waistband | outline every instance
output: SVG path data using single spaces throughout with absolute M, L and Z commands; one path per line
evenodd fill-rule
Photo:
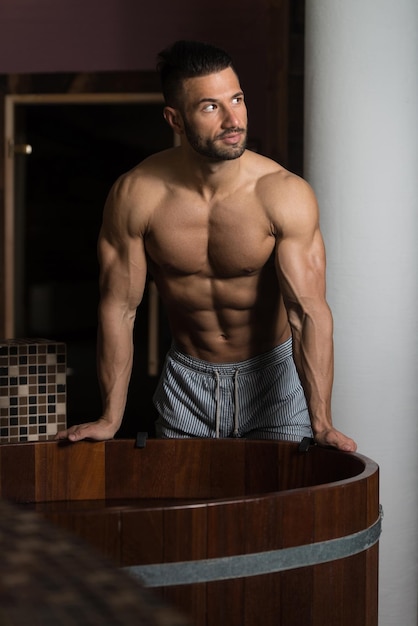
M 292 356 L 292 339 L 291 336 L 288 340 L 269 351 L 243 361 L 226 363 L 214 363 L 205 361 L 186 354 L 180 351 L 174 343 L 172 345 L 168 353 L 169 356 L 182 365 L 191 369 L 202 373 L 223 375 L 228 376 L 234 375 L 238 370 L 240 374 L 250 372 L 279 363 Z

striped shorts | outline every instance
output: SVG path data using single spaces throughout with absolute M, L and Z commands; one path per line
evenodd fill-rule
M 159 415 L 156 425 L 157 436 L 165 438 L 210 437 L 241 437 L 259 439 L 276 439 L 299 441 L 305 436 L 312 437 L 309 414 L 304 394 L 292 355 L 292 338 L 268 352 L 238 363 L 211 363 L 183 354 L 173 345 L 167 355 L 162 374 L 153 399 Z

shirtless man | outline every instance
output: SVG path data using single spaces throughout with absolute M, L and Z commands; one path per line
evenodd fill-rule
M 98 248 L 101 268 L 98 345 L 98 368 L 103 400 L 103 415 L 96 421 L 75 426 L 58 434 L 56 438 L 105 440 L 112 438 L 121 426 L 132 368 L 134 319 L 143 295 L 147 270 L 152 274 L 169 319 L 173 342 L 154 400 L 160 415 L 158 427 L 161 437 L 228 436 L 297 440 L 313 434 L 317 443 L 349 451 L 357 449 L 354 441 L 332 427 L 331 394 L 333 375 L 332 315 L 325 299 L 325 256 L 315 196 L 308 184 L 273 161 L 246 149 L 247 111 L 239 81 L 228 53 L 210 46 L 193 42 L 178 42 L 160 54 L 159 63 L 165 101 L 164 117 L 180 140 L 180 146 L 155 154 L 121 177 L 112 188 L 105 207 Z

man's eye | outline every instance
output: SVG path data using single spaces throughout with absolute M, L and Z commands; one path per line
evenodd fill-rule
M 214 111 L 216 107 L 216 105 L 215 104 L 209 104 L 204 107 L 204 111 L 209 111 L 207 112 Z
M 243 100 L 242 96 L 239 96 L 233 99 L 233 104 L 238 104 L 242 102 Z

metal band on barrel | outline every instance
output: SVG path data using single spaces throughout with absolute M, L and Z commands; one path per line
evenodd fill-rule
M 179 562 L 132 566 L 122 568 L 129 574 L 140 579 L 143 584 L 148 587 L 161 587 L 218 581 L 279 572 L 323 563 L 348 557 L 357 554 L 370 548 L 378 542 L 382 528 L 383 511 L 380 506 L 379 516 L 375 523 L 369 527 L 356 533 L 338 538 L 295 547 L 235 556 Z

